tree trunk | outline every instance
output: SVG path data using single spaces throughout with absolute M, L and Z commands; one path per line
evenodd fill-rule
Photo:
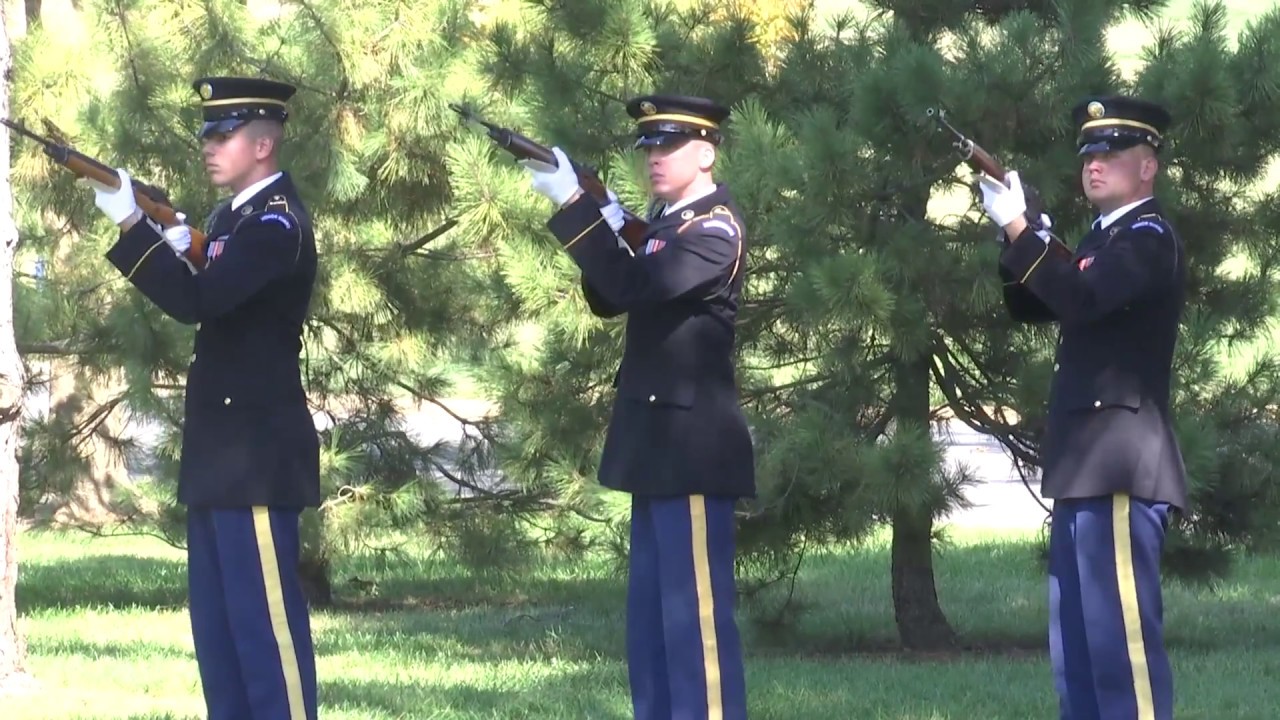
M 23 406 L 23 365 L 17 349 L 14 333 L 13 290 L 13 267 L 17 238 L 10 173 L 10 141 L 8 129 L 0 125 L 0 687 L 12 684 L 22 673 L 26 650 L 17 625 L 16 594 L 18 567 L 16 546 L 18 534 L 19 467 L 17 454 Z M 10 7 L 9 3 L 0 3 L 3 15 L 0 19 L 0 116 L 8 118 L 10 109 L 9 81 L 13 65 L 8 26 Z
M 54 357 L 47 365 L 50 414 L 70 426 L 88 424 L 83 435 L 75 440 L 88 461 L 88 468 L 62 496 L 52 498 L 40 514 L 51 513 L 54 522 L 60 524 L 98 526 L 120 517 L 113 501 L 117 488 L 130 486 L 130 481 L 124 457 L 106 438 L 122 436 L 125 429 L 124 412 L 110 408 L 102 418 L 93 416 L 104 411 L 103 405 L 127 388 L 120 371 L 112 371 L 108 378 L 88 379 L 79 370 L 76 361 Z M 58 244 L 53 260 L 54 268 L 67 267 L 77 247 L 77 236 L 71 235 Z M 56 217 L 55 222 L 65 224 L 66 218 Z
M 330 561 L 323 540 L 323 517 L 318 509 L 307 509 L 301 514 L 300 529 L 300 554 L 299 573 L 304 593 L 309 603 L 315 607 L 330 607 L 333 603 L 332 589 L 330 579 Z
M 124 431 L 122 413 L 112 410 L 94 424 L 79 441 L 88 461 L 88 470 L 78 478 L 65 497 L 59 498 L 52 518 L 59 524 L 98 526 L 118 518 L 113 496 L 117 489 L 130 484 L 123 456 L 103 436 L 119 436 Z M 108 384 L 88 382 L 68 360 L 54 360 L 51 364 L 49 389 L 52 413 L 69 423 L 93 422 L 90 416 L 124 388 L 119 380 Z
M 897 628 L 903 646 L 912 650 L 938 650 L 955 646 L 956 636 L 938 602 L 932 562 L 932 516 L 927 507 L 899 507 L 892 514 L 891 568 L 892 592 Z M 927 354 L 919 359 L 899 362 L 895 367 L 894 417 L 900 428 L 904 424 L 928 427 L 929 417 L 930 358 Z

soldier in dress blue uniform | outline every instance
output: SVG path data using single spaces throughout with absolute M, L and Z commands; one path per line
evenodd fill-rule
M 1058 322 L 1060 334 L 1043 447 L 1043 495 L 1054 499 L 1050 545 L 1050 649 L 1062 719 L 1164 720 L 1173 717 L 1173 676 L 1164 645 L 1159 561 L 1172 513 L 1187 509 L 1185 468 L 1172 425 L 1170 407 L 1171 364 L 1185 298 L 1186 271 L 1184 245 L 1153 196 L 1163 138 L 1172 117 L 1158 104 L 1120 96 L 1087 98 L 1072 109 L 1082 166 L 1082 190 L 1100 214 L 1074 252 L 1027 227 L 1025 198 L 1016 172 L 1009 174 L 1008 187 L 988 177 L 980 177 L 985 211 L 1007 234 L 999 263 L 1009 313 L 1020 322 Z
M 617 236 L 625 219 L 615 195 L 605 207 L 583 192 L 564 152 L 553 147 L 559 168 L 529 162 L 533 187 L 559 207 L 547 226 L 582 270 L 584 296 L 593 313 L 604 318 L 627 315 L 624 356 L 615 381 L 617 395 L 598 473 L 603 486 L 632 494 L 630 561 L 627 613 L 627 654 L 634 713 L 637 720 L 735 720 L 747 717 L 744 667 L 734 611 L 735 499 L 755 496 L 753 444 L 739 398 L 733 361 L 735 329 L 747 252 L 744 219 L 727 187 L 713 180 L 713 167 L 729 110 L 707 99 L 681 96 L 644 96 L 629 101 L 628 112 L 637 122 L 636 147 L 643 149 L 655 202 L 650 211 L 647 241 L 636 254 Z
M 310 218 L 288 174 L 279 170 L 277 158 L 294 86 L 254 78 L 208 77 L 194 82 L 203 106 L 203 160 L 212 181 L 234 194 L 208 218 L 205 266 L 187 261 L 191 230 L 184 225 L 164 229 L 137 208 L 129 175 L 120 170 L 121 188 L 94 187 L 97 205 L 122 231 L 106 257 L 134 286 L 177 322 L 198 325 L 187 383 L 178 500 L 187 506 L 190 610 L 195 650 L 210 720 L 313 720 L 317 717 L 316 674 L 308 610 L 298 576 L 300 511 L 319 504 L 319 447 L 299 370 L 301 335 L 315 281 L 317 256 Z

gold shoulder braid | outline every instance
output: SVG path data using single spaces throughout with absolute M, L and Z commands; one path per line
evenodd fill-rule
M 283 195 L 274 195 L 267 201 L 262 211 L 240 218 L 233 229 L 231 234 L 235 234 L 243 223 L 251 218 L 260 218 L 264 216 L 286 214 L 292 221 L 292 229 L 296 230 L 298 237 L 298 243 L 294 262 L 295 266 L 300 258 L 303 234 L 301 224 L 296 216 L 290 212 L 287 198 Z M 276 217 L 282 221 L 288 226 L 287 222 L 282 218 Z
M 691 225 L 695 223 L 715 223 L 719 226 L 725 228 L 726 232 L 736 243 L 736 254 L 729 278 L 724 285 L 702 299 L 709 300 L 731 287 L 738 274 L 742 261 L 742 232 L 739 223 L 731 210 L 726 205 L 716 205 L 708 213 L 690 218 L 678 228 L 677 234 L 683 233 Z

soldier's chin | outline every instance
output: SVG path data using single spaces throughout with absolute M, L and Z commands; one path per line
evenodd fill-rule
M 1085 190 L 1086 199 L 1095 204 L 1106 201 L 1112 195 L 1105 186 L 1097 187 L 1093 187 L 1086 185 Z

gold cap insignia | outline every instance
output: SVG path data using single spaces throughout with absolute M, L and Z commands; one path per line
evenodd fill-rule
M 686 221 L 692 219 L 694 216 L 694 211 L 691 209 L 685 209 L 681 215 L 681 219 Z
M 201 84 L 199 90 L 200 95 L 204 100 L 208 100 L 212 98 L 213 92 L 212 86 L 207 82 Z
M 1089 103 L 1087 110 L 1089 116 L 1094 119 L 1101 118 L 1105 113 L 1105 109 L 1101 102 L 1094 101 Z
M 657 111 L 656 106 L 652 102 L 648 101 L 643 101 L 640 105 L 641 112 L 645 115 L 654 115 Z

